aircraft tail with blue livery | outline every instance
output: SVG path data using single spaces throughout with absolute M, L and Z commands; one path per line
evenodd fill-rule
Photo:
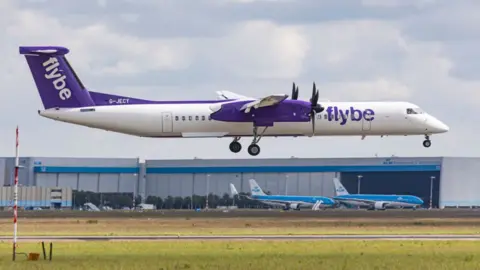
M 391 195 L 369 194 L 350 194 L 338 178 L 334 178 L 333 181 L 334 183 L 336 196 L 333 199 L 339 203 L 344 204 L 348 206 L 366 206 L 370 210 L 384 210 L 389 207 L 398 208 L 411 208 L 415 209 L 423 204 L 423 200 L 416 196 L 408 195 Z
M 250 179 L 249 182 L 251 194 L 251 199 L 257 200 L 265 204 L 273 206 L 282 206 L 284 210 L 300 210 L 300 208 L 309 208 L 313 210 L 323 209 L 335 206 L 335 201 L 330 198 L 322 196 L 306 196 L 284 195 L 267 195 L 258 184 L 254 179 Z

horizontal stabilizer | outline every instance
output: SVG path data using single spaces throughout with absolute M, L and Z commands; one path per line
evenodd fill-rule
M 234 93 L 229 91 L 223 90 L 222 91 L 218 91 L 216 92 L 219 99 L 229 100 L 232 99 L 236 100 L 239 99 L 256 99 L 254 98 L 245 96 Z
M 27 55 L 25 54 L 32 55 L 55 55 L 59 56 L 61 55 L 65 55 L 69 53 L 69 49 L 64 47 L 56 46 L 20 46 L 19 49 L 19 53 L 23 55 Z

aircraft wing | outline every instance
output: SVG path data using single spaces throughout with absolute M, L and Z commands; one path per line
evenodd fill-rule
M 287 201 L 279 200 L 266 199 L 263 199 L 259 201 L 268 202 L 280 204 L 284 204 L 286 205 L 291 204 Z
M 371 200 L 364 199 L 352 198 L 336 198 L 335 200 L 343 202 L 353 201 L 365 203 L 372 204 L 372 205 L 375 204 L 375 201 Z
M 240 110 L 244 110 L 245 113 L 249 113 L 252 108 L 256 108 L 255 109 L 263 107 L 273 106 L 282 102 L 289 97 L 285 94 L 278 94 L 276 95 L 272 95 L 259 99 L 257 99 L 251 102 L 244 104 Z
M 250 97 L 249 97 L 237 94 L 236 93 L 224 90 L 220 91 L 216 91 L 218 99 L 223 99 L 227 100 L 232 99 L 254 99 L 256 98 Z

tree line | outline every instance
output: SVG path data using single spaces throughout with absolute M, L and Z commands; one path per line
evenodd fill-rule
M 87 191 L 77 191 L 72 191 L 73 202 L 72 204 L 74 208 L 82 207 L 85 203 L 89 202 L 99 206 L 108 206 L 117 209 L 127 207 L 131 208 L 143 202 L 141 196 L 136 196 L 134 204 L 133 197 L 133 193 L 98 193 Z M 205 196 L 194 195 L 185 197 L 175 196 L 169 196 L 165 198 L 154 196 L 149 196 L 143 201 L 147 204 L 153 204 L 158 209 L 190 209 L 205 208 L 207 201 Z M 232 206 L 234 205 L 239 208 L 265 208 L 266 206 L 258 201 L 250 200 L 244 197 L 251 195 L 248 193 L 241 192 L 233 197 L 226 193 L 221 196 L 213 194 L 209 194 L 208 199 L 208 208 L 215 208 L 223 206 Z M 265 193 L 270 194 L 270 192 Z

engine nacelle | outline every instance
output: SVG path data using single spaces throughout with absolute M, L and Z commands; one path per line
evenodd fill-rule
M 387 204 L 386 202 L 375 202 L 374 207 L 374 209 L 381 210 L 385 210 L 385 208 Z
M 297 210 L 301 209 L 300 208 L 300 204 L 296 203 L 292 204 L 289 205 L 290 209 Z

